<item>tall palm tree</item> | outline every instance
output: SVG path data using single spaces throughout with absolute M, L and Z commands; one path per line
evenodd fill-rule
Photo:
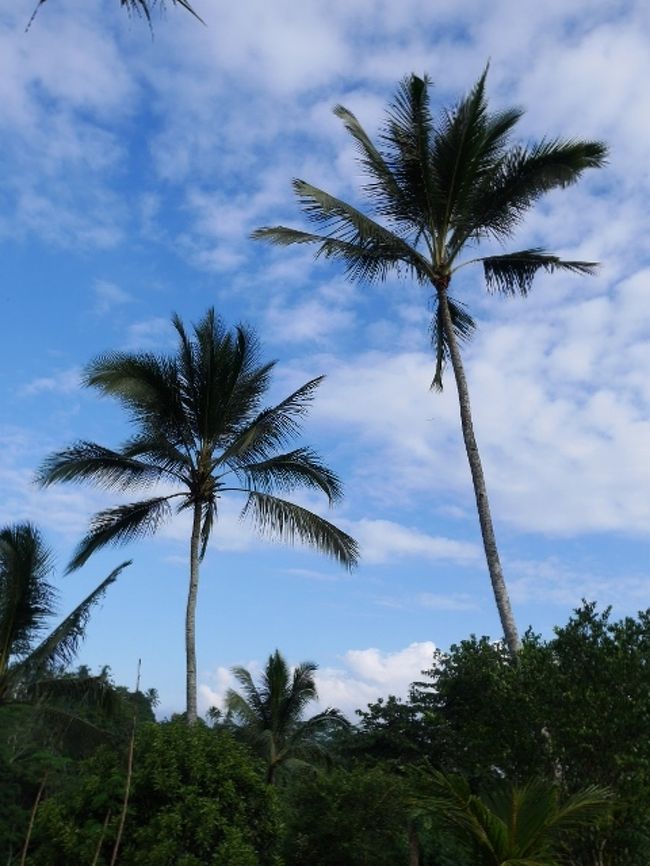
M 57 626 L 45 636 L 40 637 L 55 612 L 56 591 L 47 578 L 51 568 L 51 555 L 38 530 L 28 522 L 0 528 L 0 706 L 10 703 L 32 703 L 54 697 L 106 692 L 105 677 L 59 678 L 52 675 L 71 662 L 83 637 L 91 610 L 129 562 L 122 563 L 103 581 Z
M 472 847 L 481 866 L 560 866 L 565 860 L 567 843 L 585 828 L 595 828 L 611 810 L 611 793 L 606 789 L 592 785 L 563 799 L 558 788 L 541 780 L 522 785 L 516 785 L 503 781 L 489 794 L 481 796 L 471 793 L 468 783 L 462 778 L 436 772 L 428 781 L 428 791 L 416 798 L 416 816 L 431 814 L 442 817 L 455 835 Z
M 285 660 L 277 649 L 269 658 L 262 675 L 260 685 L 256 686 L 249 671 L 241 666 L 232 669 L 243 690 L 243 695 L 231 689 L 226 694 L 227 719 L 234 724 L 244 737 L 263 757 L 267 765 L 267 782 L 274 785 L 278 769 L 289 761 L 310 761 L 323 757 L 327 752 L 322 738 L 335 728 L 348 727 L 349 723 L 336 709 L 328 709 L 306 720 L 302 720 L 306 705 L 318 697 L 314 677 L 317 665 L 309 662 L 300 663 L 291 673 Z
M 116 451 L 86 440 L 48 457 L 37 476 L 41 484 L 89 481 L 108 490 L 150 489 L 154 495 L 132 503 L 106 509 L 95 515 L 68 568 L 79 568 L 93 552 L 109 543 L 123 544 L 154 531 L 172 514 L 172 506 L 191 513 L 189 586 L 185 627 L 187 718 L 190 724 L 197 719 L 195 620 L 200 561 L 204 558 L 223 495 L 238 494 L 245 498 L 241 516 L 251 518 L 259 531 L 289 542 L 301 541 L 333 557 L 348 569 L 357 564 L 358 550 L 354 539 L 323 518 L 277 495 L 303 488 L 322 491 L 331 505 L 343 496 L 339 480 L 308 446 L 282 451 L 295 436 L 322 377 L 311 380 L 273 407 L 261 408 L 275 362 L 260 363 L 258 342 L 252 331 L 240 325 L 230 333 L 211 308 L 189 335 L 178 316 L 172 319 L 179 342 L 174 356 L 114 352 L 99 357 L 86 368 L 84 383 L 121 402 L 137 432 Z
M 368 178 L 364 191 L 377 219 L 303 180 L 294 180 L 294 190 L 307 217 L 321 229 L 315 233 L 280 226 L 259 228 L 252 236 L 282 245 L 313 244 L 318 256 L 342 261 L 350 279 L 371 282 L 385 279 L 389 274 L 409 275 L 432 288 L 434 307 L 431 331 L 436 360 L 432 388 L 442 389 L 444 362 L 451 361 L 458 392 L 462 433 L 470 467 L 488 569 L 504 633 L 509 650 L 515 654 L 521 646 L 499 559 L 482 466 L 473 427 L 468 388 L 459 346 L 471 336 L 476 324 L 464 305 L 449 294 L 452 279 L 461 267 L 474 263 L 482 264 L 488 290 L 508 295 L 518 292 L 526 296 L 538 271 L 564 270 L 585 275 L 594 272 L 595 263 L 563 260 L 539 247 L 462 259 L 463 252 L 483 241 L 509 241 L 527 210 L 548 191 L 574 183 L 586 169 L 603 166 L 607 152 L 604 144 L 593 141 L 546 139 L 527 145 L 511 143 L 510 136 L 522 113 L 518 108 L 489 113 L 485 93 L 486 70 L 475 86 L 457 105 L 434 116 L 430 107 L 429 80 L 412 75 L 402 82 L 388 111 L 379 146 L 374 145 L 354 115 L 342 106 L 333 109 L 357 144 L 361 164 Z

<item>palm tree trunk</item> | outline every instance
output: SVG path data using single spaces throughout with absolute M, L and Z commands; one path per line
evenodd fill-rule
M 473 427 L 468 387 L 461 356 L 453 326 L 446 295 L 447 284 L 441 281 L 436 283 L 436 288 L 458 393 L 462 433 L 471 473 L 485 554 L 492 587 L 506 643 L 512 656 L 516 657 L 522 646 L 514 618 L 498 552 L 482 465 Z
M 194 724 L 197 720 L 197 691 L 196 668 L 195 621 L 199 574 L 199 556 L 201 513 L 201 506 L 198 502 L 194 504 L 193 523 L 190 546 L 190 579 L 187 603 L 185 632 L 186 644 L 186 713 L 188 725 Z

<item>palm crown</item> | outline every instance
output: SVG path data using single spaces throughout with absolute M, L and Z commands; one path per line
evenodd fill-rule
M 448 294 L 453 274 L 468 263 L 482 263 L 488 289 L 505 294 L 528 292 L 535 274 L 541 270 L 592 273 L 596 263 L 565 260 L 538 247 L 462 260 L 463 250 L 487 240 L 502 243 L 511 237 L 527 210 L 547 191 L 574 183 L 585 169 L 602 166 L 607 152 L 602 142 L 548 139 L 530 145 L 512 144 L 510 136 L 522 114 L 518 108 L 489 113 L 485 91 L 487 68 L 472 90 L 454 107 L 434 116 L 429 105 L 429 80 L 412 75 L 403 81 L 388 111 L 379 146 L 375 146 L 352 112 L 338 105 L 334 110 L 356 142 L 367 181 L 364 191 L 374 213 L 373 217 L 303 180 L 294 180 L 294 188 L 305 214 L 320 229 L 317 233 L 280 226 L 260 228 L 252 236 L 282 245 L 314 244 L 316 255 L 341 261 L 351 279 L 372 282 L 393 274 L 410 276 L 432 287 L 434 308 L 431 332 L 436 361 L 432 387 L 442 389 L 444 363 L 450 359 L 458 389 L 461 426 L 473 483 L 488 570 L 506 640 L 513 655 L 521 646 L 499 559 L 480 456 L 474 434 L 469 395 L 459 345 L 471 336 L 476 323 L 463 304 Z
M 153 495 L 99 512 L 93 519 L 68 568 L 80 567 L 94 551 L 110 543 L 124 543 L 154 531 L 174 511 L 191 511 L 193 518 L 190 551 L 190 590 L 187 617 L 187 659 L 194 656 L 194 621 L 199 561 L 203 558 L 224 495 L 239 494 L 245 498 L 241 516 L 250 518 L 259 531 L 288 542 L 301 541 L 329 555 L 349 569 L 357 563 L 358 551 L 354 540 L 327 520 L 279 495 L 303 488 L 322 491 L 331 505 L 343 495 L 338 478 L 308 446 L 283 450 L 296 435 L 322 377 L 309 381 L 275 406 L 264 408 L 261 402 L 268 388 L 274 363 L 260 363 L 258 343 L 252 331 L 240 325 L 231 333 L 210 309 L 189 336 L 178 316 L 172 320 L 179 341 L 174 356 L 117 352 L 102 355 L 87 367 L 84 383 L 119 401 L 126 410 L 137 432 L 117 451 L 85 440 L 47 458 L 38 475 L 41 484 L 87 480 L 109 490 L 149 489 Z M 188 716 L 195 718 L 196 687 L 188 666 Z
M 294 179 L 294 189 L 308 218 L 322 229 L 319 234 L 278 226 L 258 229 L 252 236 L 279 244 L 316 243 L 318 256 L 341 260 L 352 279 L 368 281 L 383 280 L 391 273 L 410 276 L 446 291 L 453 273 L 468 263 L 482 263 L 488 289 L 503 293 L 528 292 L 536 272 L 560 269 L 589 274 L 597 267 L 594 262 L 567 261 L 536 247 L 498 255 L 488 255 L 462 262 L 458 260 L 467 246 L 490 240 L 501 243 L 509 240 L 527 211 L 545 192 L 574 183 L 585 169 L 602 166 L 608 150 L 601 142 L 549 139 L 528 145 L 512 144 L 510 135 L 524 112 L 515 108 L 490 114 L 485 93 L 487 68 L 473 89 L 455 108 L 443 110 L 436 119 L 430 110 L 429 79 L 412 75 L 402 82 L 388 112 L 379 147 L 375 146 L 355 116 L 340 104 L 334 110 L 356 142 L 368 181 L 363 189 L 376 214 L 377 221 L 347 203 L 302 180 Z M 437 296 L 432 331 L 437 360 L 434 384 L 441 388 L 443 363 L 450 351 Z M 457 338 L 469 338 L 476 324 L 462 304 L 446 295 Z
M 231 689 L 226 696 L 227 717 L 253 746 L 261 753 L 267 764 L 267 781 L 273 785 L 278 767 L 292 760 L 310 760 L 324 756 L 325 751 L 322 736 L 336 727 L 348 727 L 349 723 L 337 710 L 328 709 L 304 721 L 303 717 L 306 706 L 318 697 L 314 677 L 317 666 L 310 662 L 301 663 L 291 673 L 285 660 L 277 650 L 269 658 L 262 675 L 260 685 L 256 686 L 249 671 L 242 667 L 233 668 L 233 672 L 242 689 L 243 695 Z

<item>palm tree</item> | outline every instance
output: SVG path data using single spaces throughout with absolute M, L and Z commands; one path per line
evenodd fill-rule
M 310 662 L 301 663 L 291 673 L 284 658 L 277 649 L 269 658 L 261 678 L 260 687 L 256 686 L 249 671 L 242 667 L 233 667 L 233 673 L 243 688 L 243 695 L 231 689 L 226 694 L 227 721 L 232 724 L 264 759 L 267 766 L 267 783 L 275 784 L 277 770 L 287 762 L 308 761 L 326 757 L 326 746 L 322 738 L 336 728 L 349 727 L 349 723 L 337 710 L 329 708 L 307 720 L 302 720 L 306 705 L 318 697 L 314 677 L 317 665 Z
M 260 532 L 293 543 L 296 539 L 333 557 L 348 569 L 357 564 L 358 550 L 354 539 L 313 512 L 276 495 L 302 488 L 322 491 L 331 505 L 342 497 L 341 483 L 310 448 L 301 447 L 288 451 L 280 450 L 294 437 L 323 376 L 309 381 L 274 407 L 260 408 L 275 362 L 260 364 L 258 342 L 253 332 L 241 325 L 230 333 L 211 308 L 189 336 L 177 315 L 172 319 L 178 338 L 177 352 L 171 357 L 142 353 L 113 352 L 96 358 L 86 369 L 84 383 L 117 400 L 125 407 L 137 432 L 116 451 L 89 441 L 80 441 L 48 458 L 37 475 L 41 484 L 90 481 L 103 488 L 117 490 L 154 489 L 151 497 L 96 513 L 68 568 L 79 568 L 93 552 L 110 543 L 123 544 L 155 531 L 173 510 L 191 512 L 189 587 L 185 627 L 187 716 L 189 724 L 197 719 L 195 618 L 199 573 L 223 495 L 239 494 L 245 497 L 241 517 L 250 517 Z
M 371 282 L 385 279 L 389 274 L 408 275 L 433 288 L 434 310 L 431 331 L 436 360 L 432 388 L 442 389 L 444 363 L 450 359 L 457 386 L 462 432 L 471 472 L 487 564 L 507 645 L 514 655 L 521 646 L 499 558 L 482 467 L 473 428 L 468 388 L 459 346 L 471 336 L 476 324 L 463 304 L 449 295 L 450 282 L 459 269 L 471 263 L 482 263 L 488 290 L 503 294 L 528 293 L 537 271 L 565 270 L 582 274 L 594 272 L 595 263 L 564 260 L 538 247 L 508 253 L 491 254 L 460 261 L 463 253 L 483 241 L 508 241 L 527 210 L 548 191 L 574 183 L 585 169 L 602 166 L 607 152 L 602 142 L 549 139 L 526 145 L 510 143 L 510 134 L 523 113 L 517 108 L 489 114 L 485 92 L 487 68 L 473 89 L 455 106 L 434 117 L 430 109 L 429 80 L 412 75 L 403 81 L 389 109 L 379 148 L 374 145 L 354 115 L 340 105 L 333 110 L 355 140 L 368 181 L 364 189 L 377 220 L 303 180 L 294 180 L 294 189 L 306 216 L 320 228 L 318 234 L 280 226 L 260 228 L 252 236 L 282 245 L 311 244 L 317 247 L 316 255 L 342 261 L 350 279 Z
M 516 785 L 503 781 L 490 793 L 482 797 L 471 793 L 468 783 L 462 778 L 436 772 L 429 776 L 428 791 L 416 799 L 416 816 L 436 815 L 441 817 L 459 839 L 473 848 L 481 866 L 556 866 L 565 861 L 566 845 L 584 828 L 596 828 L 611 809 L 611 795 L 607 789 L 591 786 L 562 799 L 558 787 L 542 781 L 535 781 L 522 785 Z
M 107 690 L 105 677 L 58 677 L 54 675 L 71 662 L 83 637 L 91 610 L 129 562 L 122 563 L 56 627 L 36 643 L 55 611 L 56 591 L 46 578 L 51 570 L 51 555 L 38 530 L 28 522 L 0 528 L 0 706 L 12 703 L 33 703 L 55 697 L 86 696 L 90 694 L 101 697 Z

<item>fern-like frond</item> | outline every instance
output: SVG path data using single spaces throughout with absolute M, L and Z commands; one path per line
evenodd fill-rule
M 263 535 L 290 543 L 300 542 L 332 557 L 349 569 L 357 564 L 359 556 L 358 545 L 353 538 L 332 524 L 310 511 L 295 504 L 271 495 L 250 490 L 246 504 L 242 512 L 242 517 L 250 517 L 258 530 Z
M 436 297 L 435 304 L 435 309 L 431 324 L 431 340 L 436 360 L 434 377 L 430 386 L 432 390 L 443 391 L 443 375 L 446 364 L 449 358 L 449 350 L 448 339 L 444 327 L 443 316 L 439 301 Z M 476 328 L 476 324 L 473 318 L 462 303 L 446 295 L 446 299 L 456 337 L 461 343 L 468 341 L 472 336 Z
M 42 486 L 48 486 L 60 482 L 74 482 L 90 480 L 98 487 L 109 490 L 124 490 L 136 487 L 145 488 L 156 484 L 165 473 L 165 468 L 150 462 L 134 459 L 146 452 L 144 448 L 139 449 L 134 445 L 123 452 L 116 451 L 88 441 L 79 441 L 67 449 L 48 456 L 37 472 L 35 481 Z
M 54 667 L 66 667 L 76 655 L 79 643 L 83 639 L 87 623 L 92 609 L 103 597 L 107 589 L 117 578 L 122 571 L 132 563 L 129 559 L 117 567 L 25 658 L 11 668 L 12 678 L 19 682 L 21 679 L 34 680 L 38 674 Z
M 67 569 L 68 573 L 82 566 L 94 552 L 109 544 L 118 544 L 122 545 L 146 535 L 154 533 L 160 524 L 170 516 L 169 500 L 183 494 L 172 494 L 171 496 L 157 497 L 108 509 L 97 513 L 91 520 L 89 531 L 77 547 Z
M 507 295 L 520 294 L 527 295 L 537 272 L 541 270 L 551 273 L 557 270 L 562 270 L 585 275 L 593 275 L 599 266 L 596 262 L 566 261 L 539 248 L 533 248 L 512 253 L 486 257 L 479 259 L 483 265 L 488 290 Z
M 287 453 L 273 456 L 257 463 L 248 463 L 239 470 L 246 480 L 249 489 L 257 490 L 267 493 L 273 493 L 277 491 L 290 492 L 302 488 L 318 489 L 325 493 L 331 505 L 342 498 L 342 487 L 340 481 L 334 472 L 324 465 L 312 449 L 304 447 Z

